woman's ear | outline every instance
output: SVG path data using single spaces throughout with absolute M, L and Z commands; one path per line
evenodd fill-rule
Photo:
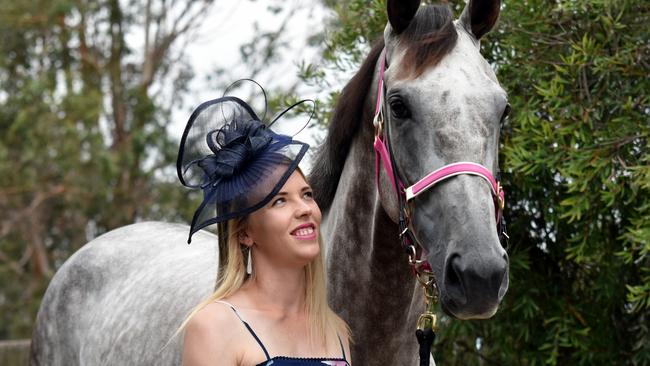
M 251 247 L 254 243 L 254 242 L 251 236 L 249 235 L 248 230 L 241 230 L 238 234 L 238 239 L 239 243 L 248 247 Z

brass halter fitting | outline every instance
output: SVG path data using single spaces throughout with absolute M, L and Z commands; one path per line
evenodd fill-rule
M 501 194 L 500 194 L 503 189 L 500 182 L 501 181 L 497 181 L 497 191 L 496 189 L 497 199 L 498 205 L 500 210 L 503 211 L 505 207 L 505 199 L 501 197 Z
M 425 301 L 425 312 L 420 315 L 417 324 L 417 329 L 423 330 L 426 329 L 431 329 L 435 332 L 437 329 L 437 318 L 435 314 L 435 306 L 438 301 L 438 291 L 436 282 L 433 273 L 425 270 L 421 273 L 417 271 L 417 276 L 418 282 L 423 286 Z
M 420 280 L 419 276 L 420 270 L 419 272 L 419 268 L 424 262 L 425 261 L 417 258 L 417 253 L 416 249 L 414 245 L 409 245 L 407 248 L 408 252 L 409 250 L 408 257 L 409 265 L 411 265 L 414 269 L 414 270 L 418 275 L 418 280 Z M 404 230 L 408 230 L 408 228 Z
M 375 137 L 379 137 L 383 136 L 383 113 L 381 112 L 375 116 L 373 120 L 373 124 L 375 132 Z

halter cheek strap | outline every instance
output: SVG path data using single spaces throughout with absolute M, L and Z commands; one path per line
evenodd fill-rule
M 381 162 L 390 180 L 392 186 L 395 192 L 402 192 L 404 187 L 398 177 L 396 183 L 395 179 L 396 175 L 391 164 L 391 156 L 386 143 L 384 142 L 383 129 L 383 106 L 384 92 L 385 54 L 386 51 L 384 47 L 380 55 L 380 61 L 381 59 L 379 74 L 377 90 L 376 106 L 373 120 L 373 124 L 375 129 L 375 137 L 373 145 L 375 153 L 375 173 L 377 185 L 379 182 L 379 178 L 380 162 Z
M 390 182 L 395 192 L 404 192 L 404 187 L 402 183 L 398 177 L 398 182 L 395 182 L 395 176 L 390 159 L 390 154 L 388 150 L 386 145 L 381 137 L 375 136 L 374 144 L 373 145 L 375 152 L 375 161 L 376 181 L 378 185 L 379 183 L 380 160 L 390 180 Z M 397 184 L 399 184 L 399 189 L 398 191 Z

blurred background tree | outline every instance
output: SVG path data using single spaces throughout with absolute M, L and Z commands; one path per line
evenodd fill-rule
M 130 1 L 18 1 L 0 0 L 0 268 L 0 338 L 30 337 L 32 322 L 49 279 L 62 262 L 87 241 L 108 230 L 143 219 L 179 221 L 190 215 L 191 208 L 172 176 L 160 173 L 175 160 L 177 146 L 167 134 L 166 128 L 171 110 L 179 105 L 192 72 L 176 44 L 186 41 L 200 24 L 213 2 L 208 0 L 174 4 L 166 0 Z

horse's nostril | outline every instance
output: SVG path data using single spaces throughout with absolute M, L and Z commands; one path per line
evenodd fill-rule
M 445 286 L 446 290 L 451 298 L 461 303 L 456 305 L 461 305 L 467 302 L 464 286 L 462 280 L 462 275 L 460 267 L 460 256 L 456 254 L 451 256 L 447 262 L 444 281 Z

